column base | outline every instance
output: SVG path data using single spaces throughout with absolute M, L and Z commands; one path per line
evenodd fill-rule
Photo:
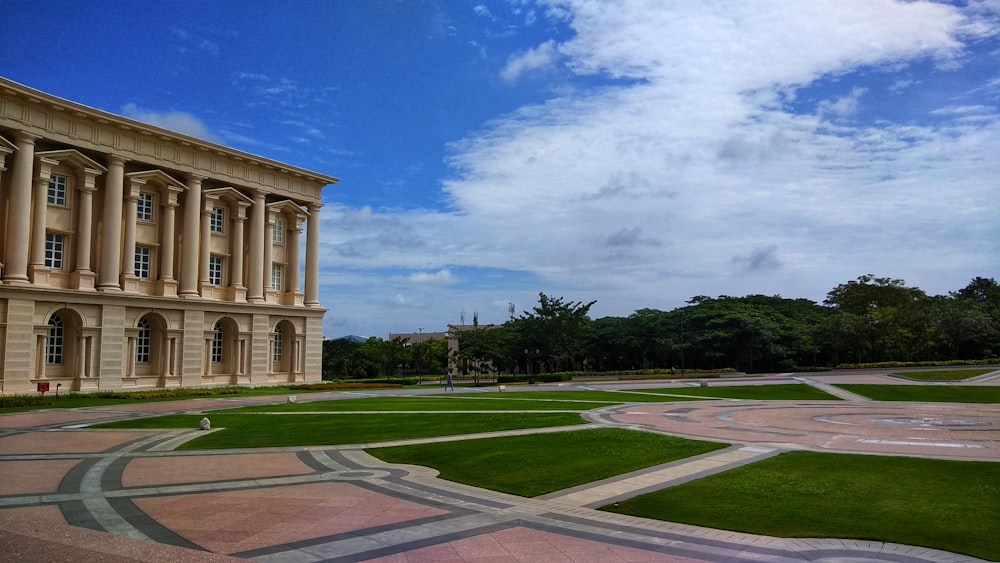
M 156 292 L 158 296 L 169 297 L 177 297 L 177 281 L 170 279 L 158 280 L 156 284 Z
M 120 286 L 125 293 L 138 293 L 138 286 L 139 278 L 132 274 L 121 274 Z
M 226 293 L 226 299 L 233 302 L 238 302 L 242 303 L 247 301 L 246 295 L 247 293 L 247 288 L 240 285 L 235 285 L 227 288 Z
M 31 283 L 35 285 L 44 286 L 50 285 L 50 269 L 39 265 L 29 265 L 28 270 L 28 277 Z
M 95 290 L 96 273 L 88 270 L 79 270 L 71 273 L 70 278 L 70 286 L 72 289 L 92 291 Z

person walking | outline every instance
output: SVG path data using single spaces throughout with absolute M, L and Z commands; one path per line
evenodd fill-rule
M 452 377 L 452 373 L 449 371 L 447 372 L 446 373 L 446 381 L 445 390 L 448 390 L 455 391 Z

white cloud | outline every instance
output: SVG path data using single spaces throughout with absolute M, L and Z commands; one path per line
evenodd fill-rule
M 818 107 L 818 113 L 822 116 L 831 116 L 843 118 L 852 116 L 858 111 L 860 98 L 868 89 L 856 87 L 849 94 L 832 101 L 826 100 L 821 101 Z
M 421 284 L 450 285 L 458 281 L 449 269 L 442 269 L 434 272 L 415 272 L 409 275 L 408 280 L 414 283 Z
M 908 61 L 960 61 L 968 19 L 954 5 L 880 0 L 741 3 L 551 1 L 548 17 L 564 17 L 576 35 L 558 44 L 553 38 L 510 59 L 501 75 L 508 80 L 559 61 L 578 74 L 630 79 L 598 88 L 560 91 L 545 103 L 522 108 L 453 145 L 449 162 L 454 174 L 444 184 L 449 211 L 324 208 L 325 264 L 332 268 L 407 268 L 425 273 L 458 267 L 502 270 L 528 280 L 534 291 L 510 283 L 481 291 L 479 303 L 512 300 L 529 308 L 538 290 L 575 299 L 598 299 L 593 315 L 627 314 L 639 307 L 671 308 L 693 295 L 765 293 L 819 299 L 832 287 L 869 271 L 903 278 L 934 293 L 957 289 L 975 275 L 995 275 L 1000 236 L 995 178 L 1000 177 L 1000 121 L 843 121 L 838 118 L 862 115 L 859 104 L 893 104 L 941 76 L 911 76 Z M 472 297 L 460 280 L 445 295 L 422 297 L 424 319 L 434 311 L 452 310 Z M 827 88 L 812 102 L 796 101 L 799 90 L 822 79 L 838 80 L 836 94 Z M 941 100 L 940 115 L 971 115 L 987 105 Z M 906 78 L 868 81 L 873 75 L 906 71 Z M 884 99 L 887 82 L 896 94 Z M 403 295 L 386 286 L 385 295 Z
M 219 140 L 199 118 L 190 113 L 177 111 L 159 112 L 144 109 L 130 103 L 122 107 L 122 115 L 152 125 L 212 142 L 219 142 Z
M 504 80 L 511 81 L 515 80 L 522 74 L 526 72 L 541 69 L 552 66 L 557 59 L 558 54 L 556 44 L 554 40 L 550 40 L 534 48 L 517 54 L 511 57 L 501 72 L 501 76 Z

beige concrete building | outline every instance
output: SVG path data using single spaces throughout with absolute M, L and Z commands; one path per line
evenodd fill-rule
M 73 103 L 0 78 L 0 394 L 34 393 L 40 383 L 67 391 L 232 385 L 262 385 L 321 379 L 323 309 L 318 302 L 319 213 L 322 189 L 338 179 L 269 160 Z M 305 253 L 299 252 L 304 230 Z

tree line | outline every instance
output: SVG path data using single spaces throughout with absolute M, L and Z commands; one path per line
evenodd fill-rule
M 745 372 L 770 372 L 863 363 L 925 361 L 937 362 L 988 359 L 1000 356 L 1000 285 L 992 278 L 976 277 L 964 287 L 945 295 L 931 295 L 900 280 L 867 274 L 833 288 L 822 304 L 809 300 L 760 295 L 707 297 L 695 296 L 674 310 L 641 309 L 626 317 L 589 318 L 589 312 L 595 302 L 570 301 L 540 293 L 538 305 L 498 326 L 453 328 L 449 336 L 458 341 L 458 350 L 449 357 L 446 341 L 409 344 L 403 339 L 389 341 L 373 338 L 348 350 L 343 343 L 329 359 L 327 341 L 324 345 L 324 376 L 340 374 L 386 375 L 398 372 L 401 366 L 427 373 L 441 373 L 450 359 L 465 372 L 476 372 L 484 367 L 498 373 L 534 373 L 583 370 L 596 372 L 675 368 L 680 370 L 733 368 Z

